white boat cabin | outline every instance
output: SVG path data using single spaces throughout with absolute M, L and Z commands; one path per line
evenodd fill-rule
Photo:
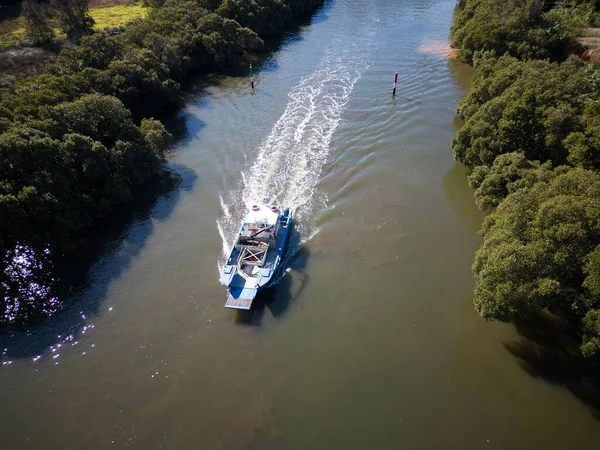
M 258 206 L 254 205 L 247 215 L 242 226 L 237 245 L 251 245 L 253 241 L 269 243 L 276 238 L 279 214 L 279 208 L 266 206 Z

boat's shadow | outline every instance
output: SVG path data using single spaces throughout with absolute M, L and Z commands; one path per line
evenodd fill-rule
M 247 311 L 235 311 L 235 322 L 244 325 L 260 326 L 266 310 L 275 318 L 281 318 L 290 310 L 293 303 L 297 302 L 300 298 L 309 281 L 309 277 L 304 269 L 308 260 L 309 252 L 304 246 L 298 246 L 296 251 L 292 248 L 280 275 L 275 283 L 264 290 L 259 292 L 253 303 L 251 310 Z

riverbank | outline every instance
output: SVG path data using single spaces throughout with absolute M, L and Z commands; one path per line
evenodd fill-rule
M 531 3 L 516 4 L 509 8 L 499 0 L 466 0 L 456 15 L 452 29 L 452 42 L 461 58 L 473 63 L 476 69 L 472 86 L 457 108 L 465 123 L 451 141 L 455 157 L 471 169 L 469 180 L 480 208 L 490 212 L 482 228 L 483 244 L 476 254 L 473 268 L 476 282 L 474 303 L 477 310 L 485 319 L 505 321 L 534 319 L 538 314 L 549 311 L 560 317 L 566 325 L 578 329 L 582 354 L 591 357 L 600 353 L 600 205 L 600 174 L 598 113 L 600 109 L 600 66 L 581 60 L 577 39 L 585 27 L 597 21 L 598 12 L 593 3 L 567 8 L 557 6 L 541 9 Z
M 39 297 L 20 298 L 19 291 L 6 286 L 18 286 L 20 276 L 11 263 L 18 255 L 14 249 L 24 246 L 38 252 L 70 253 L 77 248 L 77 234 L 110 214 L 115 206 L 130 202 L 136 189 L 164 169 L 164 154 L 169 144 L 169 135 L 160 121 L 152 119 L 166 109 L 181 104 L 185 94 L 178 83 L 193 75 L 216 73 L 243 59 L 244 52 L 261 50 L 263 42 L 259 34 L 237 21 L 248 21 L 233 3 L 209 12 L 197 3 L 182 0 L 153 10 L 148 18 L 126 27 L 123 33 L 116 35 L 97 33 L 82 40 L 79 46 L 65 48 L 41 76 L 24 80 L 2 96 L 0 154 L 8 162 L 0 168 L 0 214 L 10 219 L 0 223 L 0 252 L 5 255 L 1 270 L 8 281 L 1 286 L 10 293 L 0 297 L 3 321 L 20 322 L 39 316 Z M 294 2 L 289 6 L 279 3 L 271 5 L 272 9 L 255 7 L 251 24 L 263 36 L 273 36 L 296 19 L 315 10 L 321 2 L 311 0 Z M 184 24 L 191 23 L 197 27 L 192 33 Z

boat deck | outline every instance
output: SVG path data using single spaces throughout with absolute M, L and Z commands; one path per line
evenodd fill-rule
M 226 308 L 242 310 L 250 310 L 253 301 L 257 294 L 257 289 L 253 288 L 234 288 L 229 292 L 225 306 Z
M 252 303 L 254 299 L 234 298 L 229 295 L 225 304 L 225 308 L 235 309 L 242 310 L 250 310 Z

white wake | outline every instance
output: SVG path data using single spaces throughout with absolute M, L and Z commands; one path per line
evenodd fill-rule
M 242 174 L 242 186 L 240 190 L 231 193 L 231 202 L 236 202 L 235 208 L 221 198 L 223 216 L 216 222 L 223 241 L 223 255 L 228 255 L 230 243 L 238 229 L 241 220 L 248 207 L 267 197 L 274 203 L 293 209 L 296 223 L 304 242 L 317 232 L 314 217 L 318 216 L 312 208 L 312 202 L 322 169 L 331 151 L 331 140 L 340 122 L 342 114 L 349 100 L 354 86 L 368 66 L 365 60 L 353 54 L 352 48 L 347 48 L 339 54 L 326 53 L 318 67 L 312 74 L 302 79 L 288 95 L 289 100 L 283 113 L 274 125 L 269 134 L 254 154 L 256 159 L 249 158 L 250 166 Z M 322 200 L 320 206 L 325 207 Z M 240 201 L 245 207 L 241 208 Z

